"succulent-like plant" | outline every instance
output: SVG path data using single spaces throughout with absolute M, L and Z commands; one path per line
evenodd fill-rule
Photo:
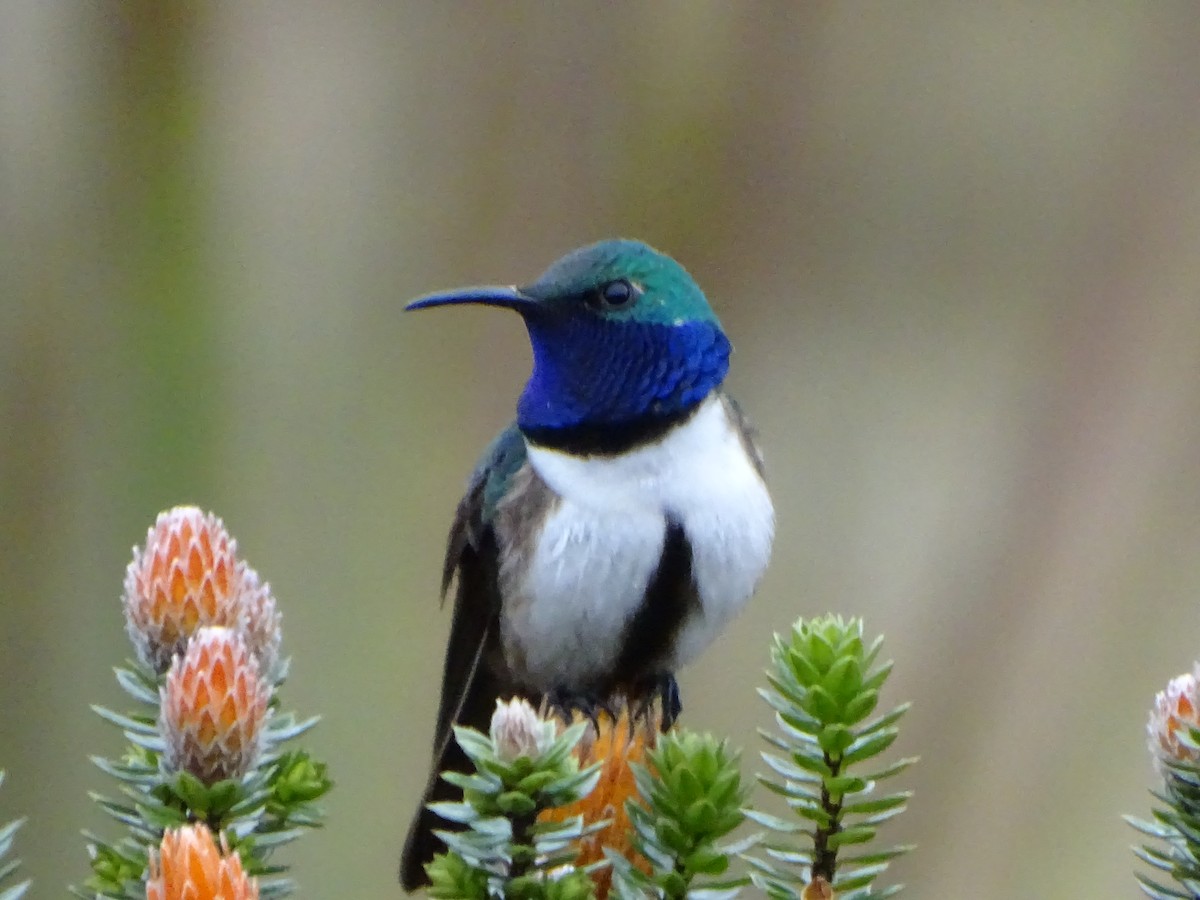
M 861 621 L 827 617 L 797 623 L 788 639 L 775 636 L 768 689 L 760 691 L 775 710 L 779 733 L 763 733 L 777 751 L 762 755 L 777 777 L 759 777 L 764 786 L 783 796 L 798 818 L 794 821 L 743 808 L 749 792 L 741 779 L 738 754 L 724 740 L 676 729 L 660 734 L 661 717 L 619 704 L 558 733 L 554 720 L 539 717 L 523 699 L 499 705 L 488 736 L 459 727 L 454 734 L 477 770 L 472 774 L 445 772 L 442 777 L 464 790 L 462 802 L 433 804 L 431 808 L 465 830 L 438 832 L 449 848 L 428 866 L 434 897 L 452 900 L 494 898 L 617 898 L 631 900 L 734 897 L 749 883 L 772 898 L 865 900 L 892 896 L 900 886 L 873 891 L 873 882 L 906 847 L 864 849 L 882 823 L 904 809 L 909 793 L 872 796 L 877 782 L 905 770 L 912 758 L 864 772 L 858 770 L 892 745 L 906 705 L 872 718 L 891 664 L 876 664 L 881 641 L 864 646 Z M 745 852 L 763 840 L 756 834 L 733 844 L 725 838 L 748 817 L 787 838 L 764 843 L 765 859 Z M 731 862 L 746 860 L 749 876 L 731 871 Z
M 898 734 L 896 724 L 908 708 L 907 703 L 873 719 L 881 688 L 890 672 L 891 662 L 876 665 L 883 638 L 864 645 L 862 620 L 829 616 L 795 623 L 789 637 L 775 637 L 768 677 L 769 687 L 759 692 L 775 711 L 777 732 L 762 732 L 775 751 L 761 754 L 775 775 L 759 779 L 768 789 L 782 796 L 798 820 L 787 820 L 758 811 L 746 812 L 753 820 L 792 840 L 766 843 L 766 859 L 750 858 L 753 883 L 771 898 L 800 898 L 805 886 L 819 879 L 828 882 L 841 900 L 890 897 L 901 889 L 898 885 L 875 891 L 873 883 L 892 859 L 911 848 L 902 845 L 886 849 L 854 849 L 874 840 L 879 825 L 902 811 L 910 795 L 907 791 L 873 796 L 878 783 L 903 771 L 915 760 L 905 758 L 879 768 L 862 768 L 892 745 Z
M 585 824 L 580 814 L 556 821 L 537 821 L 539 812 L 577 802 L 591 791 L 600 777 L 600 765 L 581 768 L 573 752 L 585 733 L 586 723 L 578 723 L 559 733 L 553 719 L 540 716 L 523 698 L 499 703 L 487 735 L 467 727 L 455 727 L 455 738 L 476 768 L 473 774 L 446 772 L 442 777 L 463 790 L 463 801 L 434 803 L 430 808 L 447 820 L 467 827 L 463 831 L 445 830 L 436 832 L 448 848 L 426 867 L 431 880 L 430 897 L 469 900 L 499 896 L 529 900 L 584 900 L 595 893 L 590 875 L 595 866 L 575 867 L 579 840 L 603 826 Z
M 256 876 L 255 895 L 270 899 L 290 893 L 292 884 L 279 876 L 286 868 L 270 861 L 274 849 L 320 823 L 322 813 L 315 803 L 331 786 L 325 767 L 302 750 L 286 750 L 282 745 L 317 723 L 280 712 L 277 691 L 287 674 L 287 660 L 280 660 L 280 618 L 268 585 L 237 555 L 237 546 L 220 520 L 193 507 L 179 507 L 161 514 L 127 569 L 124 611 L 138 659 L 115 671 L 119 683 L 137 706 L 125 715 L 98 706 L 92 709 L 122 730 L 130 745 L 120 759 L 92 758 L 97 766 L 120 782 L 120 799 L 92 795 L 103 809 L 127 829 L 115 842 L 88 833 L 92 874 L 76 893 L 79 897 L 143 900 L 151 859 L 160 859 L 163 866 L 184 850 L 199 860 L 194 839 L 168 848 L 168 834 L 193 823 L 204 827 L 222 847 L 239 855 L 245 876 Z
M 1126 816 L 1126 820 L 1151 841 L 1133 850 L 1137 856 L 1156 870 L 1169 876 L 1176 883 L 1169 886 L 1139 871 L 1136 876 L 1143 892 L 1157 900 L 1197 900 L 1200 896 L 1200 667 L 1199 663 L 1193 671 L 1176 677 L 1157 696 L 1147 727 L 1151 756 L 1162 779 L 1161 788 L 1151 792 L 1159 804 L 1152 811 L 1153 821 Z
M 708 898 L 733 896 L 747 878 L 726 878 L 731 856 L 746 848 L 746 843 L 725 846 L 719 842 L 742 823 L 745 817 L 741 808 L 748 796 L 741 780 L 738 755 L 730 750 L 727 743 L 714 737 L 680 730 L 662 735 L 656 748 L 647 752 L 645 765 L 633 765 L 639 796 L 625 801 L 633 831 L 632 846 L 649 864 L 649 872 L 640 868 L 624 855 L 609 853 L 614 872 L 613 887 L 617 898 L 661 897 L 681 900 L 700 890 Z

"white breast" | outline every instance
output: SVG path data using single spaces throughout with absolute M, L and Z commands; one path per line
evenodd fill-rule
M 506 603 L 505 642 L 516 642 L 529 677 L 542 686 L 583 683 L 610 670 L 620 649 L 622 629 L 638 608 L 660 558 L 668 517 L 681 524 L 692 548 L 693 573 L 701 608 L 683 624 L 669 668 L 673 670 L 698 655 L 747 601 L 768 564 L 775 518 L 767 490 L 729 417 L 724 401 L 715 394 L 686 422 L 657 443 L 620 456 L 582 458 L 530 445 L 528 458 L 535 471 L 561 499 L 548 518 L 519 582 L 502 586 L 507 595 L 520 594 L 523 603 Z

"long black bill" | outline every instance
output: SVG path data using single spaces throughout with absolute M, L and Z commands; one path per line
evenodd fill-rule
M 538 301 L 524 293 L 515 286 L 475 286 L 436 292 L 417 298 L 406 305 L 405 311 L 417 310 L 440 306 L 460 304 L 471 304 L 486 305 L 513 309 L 520 312 L 530 310 L 538 305 Z

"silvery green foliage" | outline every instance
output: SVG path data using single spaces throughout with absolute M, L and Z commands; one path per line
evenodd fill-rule
M 443 830 L 436 832 L 448 848 L 428 865 L 431 897 L 464 900 L 491 898 L 526 898 L 530 900 L 583 900 L 595 894 L 590 875 L 596 866 L 574 868 L 577 841 L 602 829 L 604 822 L 585 827 L 580 815 L 555 823 L 535 822 L 540 811 L 572 804 L 592 792 L 600 776 L 600 764 L 581 769 L 572 753 L 587 728 L 586 723 L 575 724 L 550 741 L 524 745 L 537 755 L 513 755 L 508 731 L 499 729 L 493 719 L 495 734 L 485 735 L 471 728 L 455 726 L 455 738 L 475 767 L 473 774 L 446 772 L 441 777 L 463 790 L 463 801 L 432 803 L 430 808 L 446 820 L 466 827 L 462 830 Z
M 878 784 L 904 770 L 916 760 L 906 758 L 877 769 L 869 762 L 889 748 L 899 734 L 896 724 L 908 708 L 907 703 L 872 719 L 880 690 L 890 671 L 891 662 L 875 665 L 883 638 L 864 646 L 861 620 L 829 616 L 795 623 L 789 637 L 776 636 L 768 677 L 769 687 L 759 692 L 775 711 L 777 732 L 761 732 L 774 751 L 761 754 L 774 775 L 759 778 L 762 784 L 783 798 L 797 818 L 787 819 L 751 810 L 746 815 L 787 839 L 764 843 L 765 858 L 748 857 L 753 884 L 771 898 L 799 898 L 806 882 L 820 875 L 833 885 L 839 900 L 877 900 L 899 892 L 899 884 L 878 890 L 872 886 L 891 860 L 912 848 L 903 845 L 879 850 L 868 847 L 880 825 L 903 810 L 911 793 L 901 792 L 874 796 Z
M 1140 872 L 1136 874 L 1140 887 L 1148 896 L 1162 900 L 1169 898 L 1200 899 L 1200 762 L 1172 759 L 1160 755 L 1156 761 L 1163 778 L 1162 789 L 1151 792 L 1160 804 L 1152 810 L 1152 821 L 1127 816 L 1125 821 L 1152 841 L 1134 849 L 1134 853 L 1157 871 L 1165 873 L 1176 884 L 1168 885 Z M 1185 753 L 1200 754 L 1200 729 L 1184 726 L 1175 730 L 1174 738 Z
M 718 843 L 745 820 L 742 808 L 748 794 L 740 779 L 739 755 L 730 751 L 726 742 L 705 734 L 677 731 L 662 735 L 655 750 L 647 751 L 648 766 L 633 764 L 639 799 L 631 798 L 625 803 L 634 831 L 632 842 L 635 849 L 650 862 L 652 873 L 644 873 L 619 853 L 608 853 L 613 869 L 613 895 L 621 900 L 644 898 L 732 898 L 747 878 L 725 878 L 731 856 L 747 848 L 749 842 L 727 845 Z
M 122 730 L 129 744 L 118 760 L 94 756 L 91 761 L 119 783 L 119 798 L 90 794 L 100 807 L 125 828 L 124 835 L 110 842 L 86 831 L 92 874 L 81 886 L 70 889 L 79 898 L 115 900 L 144 900 L 149 848 L 158 848 L 165 830 L 199 820 L 227 838 L 230 848 L 239 852 L 246 873 L 259 878 L 262 900 L 276 900 L 294 891 L 293 882 L 281 876 L 288 867 L 270 862 L 274 849 L 299 837 L 305 829 L 320 826 L 323 813 L 315 801 L 331 788 L 325 765 L 312 759 L 305 750 L 284 750 L 281 744 L 310 730 L 318 721 L 317 717 L 300 721 L 291 713 L 281 713 L 274 698 L 267 719 L 263 753 L 255 767 L 243 777 L 206 785 L 187 772 L 169 772 L 163 764 L 164 740 L 159 730 L 159 690 L 164 679 L 141 663 L 131 661 L 116 670 L 117 681 L 139 707 L 127 716 L 95 705 L 93 711 Z M 286 662 L 277 667 L 275 688 L 286 678 Z
M 0 827 L 0 900 L 19 900 L 25 893 L 31 882 L 27 880 L 4 888 L 5 882 L 11 879 L 20 864 L 18 859 L 6 860 L 12 847 L 16 833 L 24 822 L 24 819 L 17 819 Z M 4 782 L 5 772 L 0 769 L 0 786 Z

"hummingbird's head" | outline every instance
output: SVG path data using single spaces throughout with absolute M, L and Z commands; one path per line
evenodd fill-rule
M 688 272 L 673 259 L 636 240 L 607 240 L 572 251 L 551 265 L 538 279 L 524 287 L 480 287 L 441 292 L 411 302 L 408 310 L 465 302 L 511 308 L 522 314 L 529 333 L 534 359 L 533 372 L 518 402 L 518 426 L 540 442 L 554 443 L 556 434 L 579 430 L 635 428 L 657 421 L 667 423 L 687 415 L 726 377 L 730 346 L 706 298 Z

